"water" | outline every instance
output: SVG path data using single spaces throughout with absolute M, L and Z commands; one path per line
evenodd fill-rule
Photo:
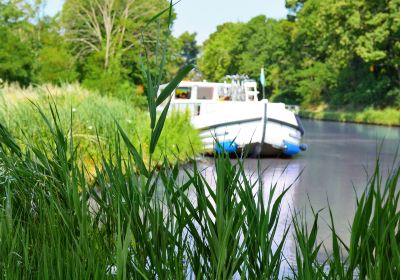
M 272 184 L 277 183 L 281 188 L 294 184 L 286 196 L 282 209 L 281 232 L 286 222 L 285 217 L 289 217 L 294 209 L 308 212 L 307 223 L 312 226 L 313 220 L 310 209 L 310 202 L 315 210 L 326 209 L 321 212 L 322 219 L 329 220 L 327 208 L 328 200 L 334 215 L 335 226 L 342 239 L 349 240 L 349 223 L 354 215 L 356 203 L 356 195 L 364 191 L 368 178 L 373 172 L 378 153 L 381 161 L 381 166 L 384 173 L 392 167 L 397 147 L 400 145 L 400 128 L 394 128 L 378 126 L 304 120 L 303 123 L 306 133 L 303 141 L 309 145 L 309 149 L 301 155 L 291 159 L 262 159 L 260 163 L 261 169 L 265 170 L 262 176 L 265 188 L 269 188 Z M 330 229 L 324 221 L 320 220 L 318 241 L 325 241 L 328 252 L 330 249 Z M 212 158 L 205 158 L 200 161 L 205 170 L 204 174 L 212 180 L 214 167 Z M 258 159 L 246 159 L 245 164 L 248 174 L 256 176 Z M 295 252 L 292 238 L 286 242 L 285 255 L 289 260 L 293 260 Z

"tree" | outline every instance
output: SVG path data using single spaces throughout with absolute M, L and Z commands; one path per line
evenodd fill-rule
M 250 20 L 244 27 L 241 34 L 242 42 L 242 51 L 239 57 L 239 72 L 247 74 L 254 79 L 258 79 L 261 67 L 264 66 L 266 73 L 266 78 L 269 91 L 273 94 L 280 94 L 284 84 L 286 84 L 284 72 L 292 65 L 291 57 L 288 54 L 290 50 L 292 26 L 293 24 L 284 20 L 279 21 L 272 19 L 268 19 L 264 16 L 259 16 Z
M 0 0 L 0 78 L 5 81 L 12 82 L 18 82 L 24 85 L 29 84 L 31 80 L 34 56 L 31 34 L 33 27 L 29 20 L 30 18 L 28 11 L 29 6 L 22 1 L 14 1 Z
M 381 1 L 367 0 L 356 0 L 352 1 L 340 0 L 309 0 L 305 1 L 291 1 L 297 7 L 296 22 L 299 30 L 294 41 L 296 45 L 301 46 L 300 50 L 304 62 L 309 60 L 321 62 L 326 64 L 337 73 L 337 79 L 338 89 L 333 99 L 357 105 L 366 104 L 381 104 L 387 102 L 385 94 L 393 88 L 400 85 L 400 70 L 399 66 L 400 50 L 399 38 L 400 26 L 399 22 L 400 14 L 400 0 L 385 0 Z M 336 98 L 340 95 L 349 95 L 349 97 Z M 307 65 L 301 67 L 306 70 Z
M 219 80 L 226 75 L 239 73 L 248 75 L 253 79 L 258 80 L 261 67 L 264 66 L 266 72 L 267 86 L 267 92 L 271 93 L 274 99 L 277 95 L 282 100 L 289 95 L 292 97 L 298 94 L 292 86 L 293 81 L 291 81 L 294 63 L 292 59 L 291 52 L 292 47 L 291 42 L 292 34 L 295 28 L 295 24 L 286 20 L 280 20 L 268 19 L 264 16 L 257 16 L 246 23 L 234 24 L 226 24 L 218 27 L 216 32 L 211 35 L 209 40 L 205 41 L 204 51 L 200 59 L 199 64 L 202 71 L 206 78 L 214 80 Z
M 133 0 L 120 1 L 110 0 L 97 0 L 93 1 L 71 0 L 66 0 L 64 7 L 63 16 L 66 29 L 66 34 L 76 45 L 78 53 L 83 55 L 89 53 L 98 53 L 102 52 L 104 56 L 103 67 L 108 68 L 110 61 L 122 47 L 123 43 L 126 38 L 125 34 L 127 30 L 128 19 L 132 14 Z M 133 46 L 130 43 L 127 50 Z
M 197 34 L 195 33 L 184 32 L 184 33 L 180 35 L 177 39 L 178 43 L 178 46 L 180 50 L 180 56 L 184 59 L 183 64 L 196 63 L 198 54 L 199 54 L 199 47 L 197 44 L 196 38 Z
M 337 75 L 330 65 L 319 62 L 313 62 L 310 66 L 305 69 L 298 72 L 296 76 L 299 80 L 296 90 L 302 97 L 302 101 L 303 105 L 310 106 L 316 105 L 320 104 L 324 100 L 335 85 L 336 81 Z
M 71 82 L 78 79 L 78 74 L 76 70 L 76 60 L 72 54 L 69 46 L 61 32 L 60 21 L 58 16 L 52 18 L 52 17 L 45 16 L 38 21 L 36 25 L 37 32 L 40 34 L 38 41 L 36 60 L 34 64 L 34 81 L 38 83 L 48 83 L 59 84 L 63 82 Z
M 23 40 L 14 32 L 4 27 L 0 26 L 0 78 L 5 81 L 12 82 L 18 82 L 23 85 L 28 85 L 31 81 L 32 75 L 33 59 L 34 59 L 32 50 L 30 47 L 30 42 L 27 40 Z
M 140 79 L 139 55 L 143 44 L 146 44 L 149 49 L 153 49 L 157 38 L 158 23 L 153 23 L 152 27 L 145 30 L 142 43 L 141 35 L 146 22 L 157 13 L 168 7 L 168 1 L 143 0 L 66 0 L 63 8 L 62 17 L 66 38 L 75 44 L 73 53 L 77 56 L 82 69 L 84 83 L 96 87 L 96 85 L 107 85 L 106 89 L 102 86 L 98 89 L 106 91 L 116 88 L 130 77 L 135 80 Z
M 168 81 L 173 78 L 176 74 L 181 69 L 188 64 L 196 64 L 199 51 L 199 47 L 196 41 L 196 33 L 185 32 L 177 38 L 170 36 L 168 40 L 168 44 L 169 46 L 167 55 L 166 66 L 166 80 Z M 195 71 L 191 71 L 188 78 L 192 79 Z
M 211 35 L 209 39 L 204 44 L 203 49 L 203 53 L 198 62 L 198 65 L 204 77 L 207 79 L 215 81 L 221 81 L 225 75 L 238 73 L 239 67 L 237 58 L 240 52 L 241 42 L 241 31 L 243 27 L 243 23 L 226 23 L 217 27 L 217 31 Z

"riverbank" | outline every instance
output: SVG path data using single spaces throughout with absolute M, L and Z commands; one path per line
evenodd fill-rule
M 53 139 L 53 132 L 49 130 L 43 117 L 52 120 L 52 114 L 56 113 L 62 129 L 67 136 L 72 135 L 81 156 L 86 166 L 90 168 L 96 162 L 100 161 L 102 149 L 106 151 L 114 148 L 110 147 L 117 135 L 116 122 L 121 126 L 137 149 L 142 151 L 145 163 L 149 162 L 149 156 L 150 122 L 148 112 L 141 110 L 135 102 L 114 97 L 103 96 L 96 92 L 86 90 L 76 83 L 59 87 L 47 85 L 22 89 L 16 85 L 6 86 L 0 90 L 0 122 L 7 127 L 22 146 L 26 146 L 26 139 L 31 144 L 37 144 L 49 142 Z M 202 146 L 198 133 L 190 124 L 190 118 L 188 114 L 171 112 L 165 123 L 165 127 L 160 137 L 159 144 L 153 156 L 153 164 L 157 164 L 166 157 L 169 163 L 184 162 L 201 152 Z M 124 159 L 128 151 L 127 147 L 122 149 Z M 50 105 L 57 109 L 57 112 L 52 112 Z
M 345 122 L 365 124 L 370 124 L 390 126 L 400 126 L 400 110 L 392 108 L 387 108 L 382 110 L 378 110 L 369 108 L 362 111 L 354 112 L 327 111 L 315 112 L 314 111 L 300 110 L 299 115 L 303 118 L 318 120 L 334 121 L 339 122 Z

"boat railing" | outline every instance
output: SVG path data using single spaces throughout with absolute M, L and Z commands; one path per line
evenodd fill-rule
M 207 109 L 207 107 L 211 104 L 215 104 L 215 101 L 211 100 L 196 101 L 190 100 L 180 100 L 180 101 L 172 103 L 171 104 L 171 108 L 172 110 L 184 112 L 185 111 L 190 111 L 191 115 L 192 116 L 196 116 L 200 115 L 200 113 Z

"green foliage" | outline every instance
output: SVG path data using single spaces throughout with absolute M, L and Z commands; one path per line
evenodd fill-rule
M 171 53 L 165 58 L 169 66 L 163 68 L 163 82 L 170 80 L 175 72 L 187 63 L 193 63 L 199 51 L 195 41 L 195 34 L 183 34 L 181 39 L 173 38 L 168 30 L 162 27 L 167 20 L 167 16 L 163 14 L 150 24 L 146 23 L 158 12 L 168 7 L 169 1 L 147 1 L 141 0 L 105 1 L 69 0 L 64 3 L 62 12 L 54 17 L 43 16 L 44 2 L 40 0 L 36 1 L 19 1 L 0 0 L 0 78 L 6 82 L 17 82 L 23 85 L 52 83 L 58 85 L 65 83 L 79 81 L 87 88 L 99 92 L 104 95 L 113 96 L 137 101 L 140 106 L 144 103 L 142 98 L 136 94 L 136 85 L 142 86 L 145 82 L 140 65 L 141 46 L 145 45 L 151 54 L 158 52 L 155 42 L 159 39 L 168 40 L 167 47 Z M 157 70 L 156 63 L 152 63 L 150 71 L 153 75 Z M 171 12 L 171 20 L 175 19 L 175 14 Z
M 21 1 L 13 1 L 1 0 L 0 3 L 0 78 L 5 81 L 14 82 L 18 81 L 22 84 L 27 85 L 31 81 L 34 56 L 33 47 L 30 35 L 32 31 L 32 26 L 29 22 L 30 15 L 26 14 L 24 9 L 26 8 Z
M 15 82 L 17 81 L 26 86 L 31 81 L 32 73 L 33 54 L 28 42 L 21 40 L 15 33 L 7 28 L 0 26 L 0 76 L 3 80 L 11 82 Z
M 239 24 L 227 23 L 219 27 L 204 44 L 204 52 L 199 61 L 199 67 L 207 79 L 220 80 L 224 75 L 237 73 L 248 74 L 252 78 L 258 80 L 260 69 L 264 64 L 266 75 L 268 97 L 274 101 L 284 101 L 288 103 L 300 103 L 306 106 L 329 104 L 334 109 L 338 107 L 357 107 L 361 109 L 367 106 L 385 107 L 392 106 L 396 99 L 393 95 L 400 86 L 400 44 L 397 39 L 400 33 L 400 1 L 396 0 L 381 1 L 363 0 L 350 1 L 338 0 L 288 0 L 285 5 L 289 10 L 288 19 L 278 21 L 259 16 L 252 19 L 248 22 Z
M 335 79 L 336 77 L 334 69 L 328 65 L 316 62 L 312 66 L 298 72 L 297 78 L 299 79 L 297 91 L 303 98 L 303 104 L 307 106 L 319 104 L 323 100 L 327 98 L 326 94 L 327 95 L 335 85 L 336 80 Z
M 159 39 L 171 36 L 169 31 L 164 28 L 167 19 L 165 15 L 161 15 L 158 19 L 147 26 L 147 22 L 156 14 L 168 7 L 169 0 L 159 1 L 134 1 L 130 0 L 116 1 L 109 1 L 101 0 L 97 2 L 85 0 L 69 0 L 64 3 L 62 14 L 62 25 L 65 29 L 65 37 L 73 43 L 72 51 L 78 59 L 78 65 L 82 71 L 81 76 L 83 84 L 89 88 L 97 90 L 103 94 L 128 97 L 133 92 L 134 84 L 144 84 L 145 78 L 141 73 L 140 60 L 141 48 L 144 44 L 150 53 L 158 52 L 155 42 Z M 153 73 L 158 70 L 155 64 L 151 64 Z
M 122 97 L 127 98 L 134 93 L 133 85 L 129 81 L 124 78 L 124 73 L 119 61 L 117 60 L 112 60 L 106 71 L 102 65 L 103 61 L 103 53 L 95 53 L 86 59 L 86 63 L 83 67 L 84 71 L 83 73 L 84 78 L 82 82 L 83 86 L 88 88 L 99 92 L 103 95 L 109 95 Z
M 168 50 L 166 54 L 166 62 L 165 69 L 166 67 L 165 80 L 170 81 L 173 77 L 172 73 L 176 73 L 187 65 L 190 64 L 197 64 L 197 57 L 200 51 L 200 46 L 197 45 L 196 36 L 198 34 L 194 33 L 185 32 L 178 37 L 179 38 L 170 37 L 168 41 Z M 191 79 L 195 75 L 192 71 L 187 78 Z
M 70 47 L 64 36 L 61 35 L 59 21 L 58 17 L 53 18 L 47 17 L 43 17 L 36 25 L 38 39 L 36 44 L 37 46 L 35 63 L 33 64 L 34 68 L 34 82 L 42 84 L 45 83 L 52 83 L 58 85 L 65 83 L 77 81 L 79 76 L 76 67 L 76 60 L 69 48 Z
M 196 41 L 196 35 L 198 34 L 194 33 L 184 32 L 184 33 L 180 35 L 177 39 L 180 51 L 180 56 L 184 59 L 184 63 L 187 64 L 191 63 L 194 64 L 196 63 L 197 57 L 199 53 L 199 48 Z
M 145 85 L 146 78 L 140 68 L 141 44 L 145 45 L 151 58 L 160 51 L 155 44 L 159 38 L 166 41 L 164 48 L 168 51 L 163 69 L 163 82 L 170 81 L 174 74 L 186 65 L 197 61 L 204 78 L 213 81 L 220 81 L 228 74 L 247 74 L 252 78 L 258 80 L 260 68 L 264 65 L 266 76 L 266 93 L 269 100 L 296 103 L 311 107 L 328 104 L 330 109 L 343 108 L 354 108 L 360 110 L 368 106 L 383 107 L 398 106 L 398 90 L 400 86 L 400 0 L 377 1 L 373 0 L 286 0 L 286 6 L 289 11 L 288 20 L 272 20 L 260 15 L 245 23 L 227 23 L 220 26 L 203 45 L 201 58 L 197 59 L 199 52 L 194 33 L 184 33 L 178 38 L 171 37 L 169 30 L 161 28 L 168 19 L 164 13 L 149 24 L 146 23 L 160 11 L 168 7 L 168 1 L 123 0 L 110 2 L 106 1 L 70 0 L 66 1 L 61 14 L 52 18 L 43 16 L 43 1 L 0 0 L 0 78 L 7 82 L 17 82 L 23 85 L 80 81 L 86 87 L 100 92 L 104 95 L 111 95 L 144 103 L 135 93 L 136 85 Z M 153 76 L 158 70 L 156 62 L 149 60 L 150 72 Z M 172 20 L 176 17 L 172 11 Z
M 36 79 L 41 83 L 48 83 L 59 84 L 68 82 L 72 82 L 77 80 L 77 74 L 74 70 L 73 58 L 69 52 L 64 48 L 55 47 L 51 46 L 44 46 L 39 52 L 37 61 L 38 69 L 36 75 Z
M 59 124 L 64 131 L 68 131 L 71 125 L 71 113 L 73 118 L 71 129 L 74 137 L 74 142 L 79 148 L 79 153 L 85 163 L 90 167 L 102 157 L 96 143 L 98 139 L 102 147 L 106 148 L 113 142 L 115 133 L 115 119 L 127 133 L 129 138 L 137 149 L 141 147 L 146 148 L 151 132 L 148 127 L 149 120 L 145 113 L 130 100 L 101 96 L 95 92 L 89 92 L 76 85 L 74 86 L 64 86 L 60 88 L 46 87 L 37 88 L 31 91 L 4 87 L 0 92 L 1 103 L 0 110 L 0 119 L 20 142 L 25 142 L 24 138 L 29 139 L 30 143 L 38 144 L 48 142 L 52 137 L 51 133 L 42 122 L 41 116 L 26 98 L 31 100 L 40 107 L 46 116 L 52 116 L 48 103 L 50 99 L 56 104 L 59 116 Z M 165 125 L 167 129 L 160 136 L 160 144 L 154 155 L 155 164 L 165 157 L 172 163 L 176 161 L 186 161 L 190 155 L 198 154 L 202 148 L 202 144 L 198 136 L 198 132 L 190 125 L 189 115 L 174 113 L 166 119 Z M 146 149 L 143 156 L 148 163 L 149 155 Z M 182 136 L 182 131 L 185 131 L 185 137 Z M 128 151 L 123 149 L 124 155 Z
M 283 64 L 285 63 L 285 51 L 288 43 L 287 39 L 288 35 L 280 22 L 272 19 L 268 19 L 264 16 L 259 16 L 252 19 L 244 25 L 241 35 L 243 39 L 242 42 L 242 48 L 243 50 L 240 56 L 239 72 L 248 74 L 252 77 L 259 76 L 260 70 L 260 66 L 257 64 L 265 65 L 267 80 L 269 84 L 275 83 L 277 79 L 271 80 L 269 71 L 275 68 L 279 62 Z
M 17 82 L 25 86 L 31 83 L 43 83 L 50 82 L 58 84 L 62 82 L 68 82 L 76 80 L 77 76 L 75 69 L 74 59 L 69 50 L 64 38 L 60 33 L 60 28 L 58 24 L 57 18 L 39 17 L 42 1 L 36 1 L 32 3 L 25 1 L 0 1 L 0 77 L 7 82 Z
M 240 31 L 243 25 L 239 23 L 227 23 L 217 27 L 217 32 L 211 35 L 209 39 L 204 44 L 203 53 L 198 62 L 199 67 L 205 78 L 214 81 L 221 81 L 224 76 L 237 72 L 238 68 L 238 62 L 236 58 L 239 54 L 238 50 L 240 46 L 240 42 L 241 38 Z
M 299 27 L 299 32 L 295 38 L 294 43 L 308 46 L 300 49 L 304 57 L 311 57 L 315 60 L 326 63 L 336 70 L 336 83 L 338 87 L 331 87 L 331 99 L 324 100 L 340 106 L 350 104 L 354 106 L 363 106 L 367 105 L 384 106 L 392 105 L 391 100 L 387 96 L 388 91 L 400 86 L 399 65 L 397 61 L 399 56 L 394 38 L 400 33 L 400 27 L 398 23 L 400 4 L 398 0 L 377 2 L 368 0 L 346 1 L 326 1 L 311 0 L 302 2 L 302 6 L 297 13 L 297 23 Z

